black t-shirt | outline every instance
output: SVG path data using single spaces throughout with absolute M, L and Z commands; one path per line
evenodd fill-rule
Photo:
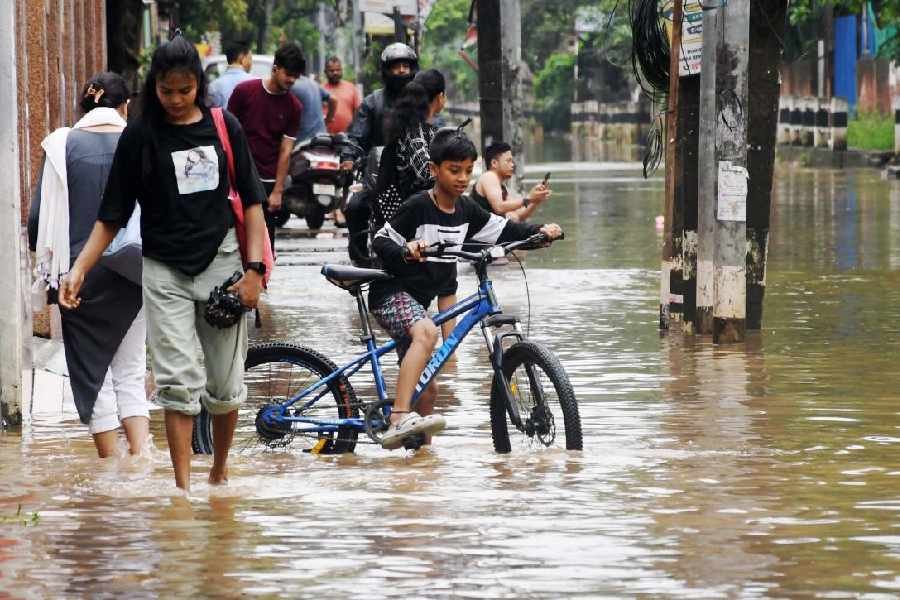
M 98 220 L 125 225 L 133 212 L 136 200 L 141 206 L 141 230 L 144 256 L 160 261 L 190 276 L 203 272 L 213 260 L 218 248 L 234 221 L 228 198 L 229 183 L 226 158 L 209 111 L 204 109 L 201 121 L 186 125 L 163 124 L 155 126 L 139 121 L 126 127 L 119 140 L 98 216 Z M 234 156 L 237 188 L 245 207 L 263 203 L 265 196 L 245 137 L 238 120 L 226 111 L 224 115 Z
M 385 270 L 394 275 L 393 279 L 373 282 L 370 286 L 369 306 L 379 306 L 388 296 L 404 290 L 426 308 L 435 297 L 453 294 L 457 291 L 456 267 L 457 259 L 452 257 L 443 258 L 429 257 L 425 263 L 408 263 L 403 258 L 403 249 L 408 241 L 422 240 L 428 243 L 449 242 L 460 245 L 465 242 L 500 243 L 528 238 L 540 229 L 539 225 L 513 222 L 503 217 L 489 213 L 465 196 L 457 199 L 454 214 L 446 213 L 437 208 L 429 192 L 425 191 L 411 196 L 400 208 L 394 218 L 380 229 L 373 239 L 373 249 L 383 262 Z

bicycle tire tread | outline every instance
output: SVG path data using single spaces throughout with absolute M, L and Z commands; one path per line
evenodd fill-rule
M 318 351 L 301 345 L 284 342 L 267 342 L 253 345 L 248 348 L 245 370 L 267 361 L 289 356 L 300 357 L 300 362 L 322 376 L 337 370 L 335 363 Z M 213 446 L 210 420 L 204 409 L 195 419 L 192 437 L 192 447 L 195 454 L 212 454 Z M 344 417 L 359 416 L 358 404 L 354 389 L 346 377 L 342 377 L 335 380 L 329 387 L 333 395 L 336 393 L 340 395 L 344 403 Z M 356 441 L 354 440 L 340 439 L 334 441 L 331 452 L 336 453 L 345 453 L 354 452 Z M 335 407 L 341 412 L 342 408 L 336 403 Z
M 505 377 L 509 377 L 517 367 L 530 361 L 540 366 L 550 379 L 556 392 L 563 415 L 566 446 L 566 450 L 583 450 L 583 436 L 577 403 L 572 386 L 562 365 L 554 353 L 539 343 L 526 340 L 515 343 L 504 352 L 502 369 Z M 496 453 L 511 453 L 508 416 L 506 404 L 496 389 L 496 385 L 503 385 L 494 378 L 492 384 L 490 411 L 492 438 Z

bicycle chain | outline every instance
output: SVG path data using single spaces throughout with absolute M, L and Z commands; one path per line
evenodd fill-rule
M 317 441 L 321 439 L 318 434 L 312 433 L 304 433 L 286 432 L 282 437 L 271 440 L 266 440 L 260 437 L 258 442 L 272 449 L 288 447 L 296 438 L 302 437 Z M 359 436 L 356 440 L 349 438 L 329 438 L 336 442 L 341 442 L 361 444 L 380 445 L 372 440 L 367 435 Z M 364 416 L 372 402 L 357 401 L 349 404 L 350 407 L 360 409 Z

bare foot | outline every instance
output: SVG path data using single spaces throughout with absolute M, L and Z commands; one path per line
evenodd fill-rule
M 210 472 L 209 477 L 209 485 L 224 485 L 228 483 L 228 472 L 227 467 L 220 470 L 214 467 Z

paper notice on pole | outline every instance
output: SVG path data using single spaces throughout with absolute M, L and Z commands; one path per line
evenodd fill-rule
M 748 190 L 748 172 L 746 168 L 733 164 L 729 161 L 718 161 L 717 219 L 721 221 L 733 221 L 746 222 L 746 202 Z

